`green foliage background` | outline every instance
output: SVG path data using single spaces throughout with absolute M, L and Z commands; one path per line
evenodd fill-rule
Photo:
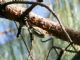
M 55 3 L 52 5 L 51 5 L 53 9 L 59 16 L 64 26 L 72 29 L 75 30 L 79 31 L 80 29 L 80 22 L 79 17 L 80 19 L 79 15 L 80 17 L 80 6 L 79 8 L 80 4 L 80 1 L 78 0 L 55 0 Z M 5 45 L 0 46 L 0 60 L 27 60 L 28 54 L 28 53 L 24 44 L 21 37 L 17 38 L 14 40 L 5 44 Z M 31 50 L 32 54 L 33 60 L 46 60 L 47 55 L 49 50 L 53 45 L 64 48 L 68 45 L 68 43 L 59 39 L 55 37 L 51 38 L 53 39 L 47 42 L 43 43 L 40 41 L 48 38 L 47 37 L 43 38 L 41 38 L 36 35 L 34 35 L 34 39 L 32 43 L 32 52 Z M 24 27 L 22 30 L 22 32 L 21 32 L 27 44 L 28 48 L 29 50 L 31 46 L 30 38 L 29 37 L 29 33 L 27 29 L 27 28 Z M 74 58 L 75 53 L 65 52 L 67 51 L 65 51 L 62 57 L 62 60 L 72 60 L 73 56 Z M 52 50 L 51 51 L 49 57 L 49 59 L 47 60 L 56 60 L 57 56 L 58 57 L 54 49 Z M 49 18 L 54 21 L 54 18 L 50 13 Z M 79 46 L 75 46 L 78 51 L 80 47 Z M 69 49 L 73 50 L 72 46 L 71 48 L 70 46 Z M 60 51 L 61 50 L 57 50 L 59 54 Z

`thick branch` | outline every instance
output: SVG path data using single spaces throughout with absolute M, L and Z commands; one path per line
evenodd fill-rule
M 57 37 L 65 41 L 69 41 L 68 40 L 65 34 L 58 23 L 56 23 L 45 18 L 39 16 L 31 12 L 30 15 L 30 21 L 28 21 L 28 22 L 41 28 L 47 31 L 48 31 L 49 34 L 53 34 L 52 35 Z M 8 6 L 6 7 L 4 12 L 2 16 L 4 16 L 9 19 L 12 19 L 19 22 L 18 19 L 15 18 L 17 18 L 21 15 L 24 10 L 25 12 L 25 8 L 19 7 L 12 5 L 10 6 Z M 66 30 L 69 34 L 74 43 L 75 44 L 80 45 L 80 32 L 74 31 L 70 29 L 66 28 Z M 20 23 L 21 23 L 21 22 L 20 21 Z

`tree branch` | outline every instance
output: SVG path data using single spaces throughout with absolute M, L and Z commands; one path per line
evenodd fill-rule
M 47 31 L 48 31 L 49 34 L 53 34 L 52 35 L 57 37 L 65 41 L 68 41 L 69 42 L 66 36 L 61 28 L 59 24 L 54 22 L 42 17 L 31 12 L 30 15 L 30 20 L 26 22 L 32 23 L 31 24 L 39 27 Z M 10 5 L 8 6 L 7 6 L 3 12 L 3 14 L 0 14 L 1 16 L 9 19 L 14 20 L 18 22 L 20 21 L 16 18 L 20 17 L 20 16 L 25 10 L 25 8 L 14 6 L 16 5 Z M 70 36 L 74 44 L 80 45 L 80 32 L 76 31 L 66 28 L 65 28 L 68 33 Z M 21 22 L 20 23 L 21 25 Z

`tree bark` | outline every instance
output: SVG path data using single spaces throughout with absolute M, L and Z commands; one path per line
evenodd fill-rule
M 36 13 L 30 12 L 29 14 L 30 16 L 29 21 L 26 22 L 32 23 L 31 24 L 39 27 L 43 29 L 44 30 L 45 30 L 50 34 L 63 40 L 69 42 L 65 34 L 59 24 L 46 18 L 44 18 L 40 16 L 35 14 Z M 3 12 L 3 14 L 0 14 L 2 17 L 7 18 L 11 20 L 13 20 L 19 22 L 19 20 L 17 19 L 25 10 L 26 9 L 22 7 L 18 7 L 14 5 L 10 5 L 8 6 L 7 6 Z M 66 30 L 70 36 L 74 44 L 80 45 L 80 32 L 76 31 L 70 29 L 65 27 Z M 20 23 L 21 23 L 21 22 L 20 21 Z

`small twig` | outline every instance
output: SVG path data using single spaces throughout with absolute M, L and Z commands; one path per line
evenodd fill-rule
M 47 6 L 43 4 L 36 2 L 38 3 L 26 1 L 14 1 L 12 2 L 8 2 L 3 4 L 3 7 L 5 7 L 10 4 L 20 3 L 23 4 L 33 4 L 42 6 L 48 9 L 53 15 L 54 17 L 55 15 L 55 17 L 59 23 L 63 31 L 68 39 L 70 43 L 72 43 L 72 40 L 69 35 L 66 31 L 60 20 L 56 14 L 54 13 L 56 12 L 54 12 Z M 71 46 L 76 50 L 74 46 L 71 44 Z
M 52 10 L 48 9 L 57 19 L 60 25 L 60 26 L 65 34 L 70 43 L 70 44 L 68 44 L 73 46 L 72 47 L 76 50 L 75 48 L 71 43 L 72 43 L 72 41 L 69 35 L 66 31 L 62 24 L 57 16 Z M 13 4 L 17 2 L 15 2 L 11 3 L 13 2 L 8 2 L 10 3 L 3 4 L 3 6 L 7 6 L 9 4 Z M 63 50 L 61 50 L 59 60 L 62 55 L 63 53 Z M 32 3 L 34 4 L 38 4 L 36 5 L 40 4 L 40 5 L 46 7 L 47 8 L 49 7 L 47 7 L 43 5 L 42 5 L 39 3 Z M 21 3 L 21 2 L 20 1 L 20 3 Z M 23 2 L 22 1 L 22 3 L 23 3 Z M 31 2 L 30 3 L 31 5 Z M 66 49 L 67 49 L 67 48 L 66 47 Z
M 55 60 L 61 60 L 61 58 L 65 50 L 63 49 L 61 49 L 60 54 L 59 54 L 57 59 Z
M 49 55 L 52 49 L 54 49 L 56 53 L 58 56 L 58 53 L 56 49 L 57 48 L 53 48 L 53 46 L 49 51 L 47 55 L 46 60 L 48 60 Z

